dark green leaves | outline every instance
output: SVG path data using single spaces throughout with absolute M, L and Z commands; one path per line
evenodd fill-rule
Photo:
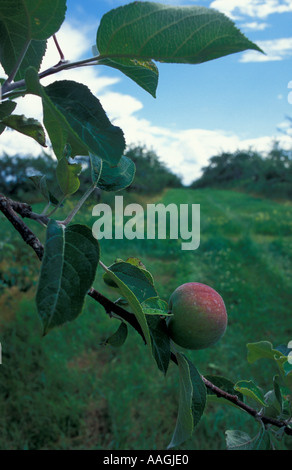
M 10 115 L 14 110 L 16 106 L 16 103 L 12 101 L 5 101 L 2 103 L 0 103 L 0 121 L 2 121 L 2 119 Z M 1 122 L 0 123 L 0 135 L 5 129 L 6 125 Z
M 84 155 L 88 154 L 88 150 L 86 146 L 82 141 L 78 135 L 70 125 L 66 118 L 50 98 L 46 91 L 46 89 L 40 84 L 37 72 L 32 66 L 26 71 L 26 80 L 27 92 L 42 97 L 43 113 L 43 118 L 45 127 L 48 133 L 56 156 L 59 161 L 63 158 L 65 146 L 69 144 L 71 151 L 71 156 L 73 157 L 77 155 Z
M 127 326 L 125 322 L 121 321 L 120 325 L 115 333 L 108 338 L 105 342 L 104 345 L 108 344 L 112 346 L 117 348 L 122 346 L 126 340 L 128 334 L 128 330 Z
M 117 166 L 111 167 L 107 162 L 103 161 L 98 157 L 96 155 L 90 154 L 91 168 L 92 180 L 95 185 L 99 188 L 106 191 L 118 191 L 123 189 L 129 186 L 132 182 L 134 178 L 135 174 L 135 165 L 133 161 L 126 156 L 122 156 Z
M 151 339 L 153 356 L 156 362 L 159 369 L 165 374 L 166 374 L 169 364 L 171 352 L 170 351 L 170 340 L 168 335 L 167 328 L 165 320 L 159 317 L 155 316 L 146 316 L 146 318 L 148 325 Z
M 44 118 L 44 123 L 50 137 L 55 154 L 59 161 L 63 156 L 63 152 L 66 145 L 70 145 L 72 159 L 77 155 L 88 155 L 90 152 L 97 155 L 103 160 L 107 161 L 111 165 L 117 165 L 121 157 L 125 147 L 125 142 L 123 134 L 120 128 L 112 125 L 108 118 L 99 101 L 90 91 L 85 85 L 72 81 L 58 81 L 46 87 L 41 86 L 35 69 L 31 68 L 26 72 L 26 81 L 28 93 L 36 94 L 42 98 Z
M 1 122 L 7 126 L 19 132 L 32 138 L 38 142 L 38 143 L 44 147 L 46 147 L 46 143 L 45 134 L 43 127 L 40 122 L 33 118 L 27 118 L 23 115 L 10 115 L 3 118 Z
M 197 64 L 249 49 L 261 51 L 258 46 L 251 42 L 237 29 L 232 21 L 220 12 L 203 7 L 196 6 L 186 7 L 175 7 L 149 2 L 134 2 L 111 11 L 102 17 L 97 33 L 96 44 L 102 60 L 111 61 L 103 63 L 119 69 L 152 94 L 155 95 L 156 86 L 155 81 L 157 77 L 152 60 L 171 63 L 182 63 Z M 137 79 L 137 66 L 148 84 L 148 87 Z
M 110 165 L 117 165 L 125 149 L 125 142 L 122 130 L 118 127 L 112 125 L 101 105 L 100 101 L 95 97 L 85 85 L 72 81 L 65 80 L 55 82 L 45 88 L 45 92 L 54 105 L 65 118 L 68 124 L 79 137 L 87 149 L 86 155 L 90 152 L 97 155 Z M 73 149 L 73 156 L 80 154 L 80 150 L 76 153 Z
M 65 195 L 72 194 L 79 188 L 79 181 L 78 176 L 81 170 L 81 166 L 70 163 L 69 157 L 73 158 L 77 155 L 87 155 L 91 152 L 109 164 L 104 171 L 108 176 L 102 178 L 103 185 L 107 184 L 115 188 L 120 185 L 131 181 L 133 171 L 133 167 L 128 160 L 123 160 L 116 170 L 111 170 L 109 165 L 118 165 L 125 147 L 125 142 L 122 130 L 112 125 L 98 100 L 85 85 L 72 81 L 59 81 L 43 88 L 39 82 L 37 71 L 31 67 L 26 71 L 26 78 L 27 92 L 41 97 L 43 106 L 43 120 L 51 141 L 53 149 L 58 160 L 57 176 L 60 187 Z
M 65 18 L 66 6 L 66 0 L 2 0 L 0 6 L 0 60 L 5 72 L 9 75 L 25 51 L 27 50 L 28 55 L 24 60 L 21 71 L 16 78 L 22 78 L 26 67 L 33 65 L 38 69 L 45 51 L 46 45 L 45 40 L 58 31 Z
M 71 225 L 66 228 L 53 220 L 48 223 L 47 231 L 47 235 L 44 254 L 36 299 L 38 312 L 43 323 L 45 334 L 53 328 L 75 319 L 82 311 L 85 296 L 93 283 L 97 266 L 99 259 L 99 245 L 92 235 L 91 230 L 87 227 L 83 225 Z

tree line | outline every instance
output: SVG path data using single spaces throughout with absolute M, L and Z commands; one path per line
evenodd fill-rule
M 43 152 L 40 156 L 36 157 L 19 155 L 10 156 L 6 154 L 0 155 L 0 192 L 8 196 L 21 201 L 29 197 L 30 203 L 38 200 L 40 196 L 38 185 L 35 184 L 35 177 L 46 176 L 46 183 L 51 193 L 58 199 L 60 196 L 60 190 L 57 183 L 55 173 L 57 162 L 52 158 L 50 154 Z M 165 187 L 181 187 L 182 183 L 179 177 L 173 173 L 160 159 L 158 155 L 154 151 L 142 146 L 130 146 L 124 154 L 128 157 L 135 163 L 136 169 L 135 177 L 133 182 L 125 191 L 134 191 L 143 194 L 153 194 L 161 192 Z M 75 157 L 74 161 L 82 164 L 82 172 L 80 176 L 80 184 L 79 193 L 84 193 L 91 180 L 90 167 L 88 157 Z
M 203 168 L 201 177 L 194 181 L 190 186 L 192 188 L 204 188 L 209 187 L 221 189 L 239 189 L 266 197 L 292 199 L 292 150 L 285 150 L 276 142 L 266 156 L 254 150 L 239 150 L 233 153 L 229 152 L 223 152 L 210 158 L 208 165 Z

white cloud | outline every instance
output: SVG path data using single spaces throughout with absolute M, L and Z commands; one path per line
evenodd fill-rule
M 288 38 L 282 38 L 270 40 L 261 41 L 257 41 L 257 45 L 263 50 L 265 54 L 259 54 L 255 51 L 245 51 L 241 56 L 239 60 L 241 62 L 255 62 L 276 61 L 280 61 L 292 57 L 292 37 Z
M 254 21 L 255 22 L 245 23 L 240 25 L 240 28 L 243 29 L 251 31 L 262 31 L 269 27 L 270 26 L 269 24 L 264 22 L 260 22 Z
M 243 16 L 248 16 L 254 18 L 266 19 L 269 15 L 277 13 L 285 13 L 292 12 L 292 0 L 215 0 L 211 3 L 211 7 L 221 11 L 231 18 L 235 19 L 239 19 Z

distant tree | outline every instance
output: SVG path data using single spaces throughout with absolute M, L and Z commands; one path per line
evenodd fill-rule
M 46 175 L 46 179 L 49 186 L 52 187 L 52 191 L 58 191 L 55 174 L 56 166 L 56 161 L 47 153 L 44 152 L 37 157 L 33 157 L 29 155 L 24 156 L 20 155 L 9 156 L 6 154 L 0 156 L 0 191 L 12 197 L 15 197 L 21 200 L 29 195 L 30 200 L 35 198 L 39 193 L 31 178 L 31 177 L 36 176 Z
M 281 148 L 278 142 L 275 142 L 270 152 L 265 156 L 253 150 L 241 151 L 237 151 L 233 153 L 224 152 L 216 156 L 211 157 L 209 161 L 209 165 L 203 168 L 202 176 L 191 184 L 191 188 L 201 188 L 205 187 L 222 188 L 236 188 L 249 191 L 271 197 L 284 197 L 292 198 L 292 152 Z
M 143 193 L 157 193 L 167 187 L 170 188 L 174 188 L 181 187 L 182 185 L 181 179 L 167 168 L 165 164 L 160 160 L 158 155 L 153 150 L 149 150 L 142 146 L 132 146 L 126 151 L 125 155 L 135 163 L 136 168 L 136 172 L 134 180 L 128 190 L 134 190 Z

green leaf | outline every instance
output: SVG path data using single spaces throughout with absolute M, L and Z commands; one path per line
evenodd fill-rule
M 174 314 L 169 313 L 168 305 L 167 302 L 166 302 L 161 299 L 157 297 L 153 297 L 155 298 L 150 298 L 142 302 L 142 306 L 143 310 L 146 315 L 152 315 L 167 316 L 171 316 Z
M 259 341 L 261 342 L 251 343 L 247 344 L 248 354 L 247 359 L 249 363 L 253 363 L 262 358 L 275 359 L 275 356 L 279 356 L 283 355 L 278 350 L 274 349 L 272 344 L 270 342 L 266 341 Z
M 36 297 L 36 301 L 39 315 L 43 323 L 45 334 L 53 328 L 75 319 L 81 312 L 83 307 L 85 296 L 93 283 L 99 259 L 99 244 L 93 236 L 91 231 L 87 226 L 77 224 L 66 227 L 57 223 L 56 221 L 52 220 L 48 223 L 44 255 Z
M 144 269 L 141 269 L 136 266 L 126 262 L 122 261 L 112 264 L 108 269 L 118 277 L 135 295 L 135 296 L 141 305 L 145 300 L 155 297 L 158 297 L 157 292 L 155 288 L 151 282 Z M 111 287 L 120 287 L 111 274 L 110 276 L 107 270 L 106 273 L 103 277 L 105 283 Z M 139 307 L 142 309 L 142 306 Z
M 134 178 L 135 174 L 135 165 L 133 161 L 126 156 L 122 156 L 117 166 L 111 167 L 108 163 L 104 162 L 98 157 L 90 153 L 91 167 L 92 179 L 93 183 L 96 183 L 97 187 L 103 190 L 108 191 L 118 191 L 124 189 L 129 186 L 132 182 Z
M 127 263 L 120 262 L 105 268 L 106 274 L 105 283 L 109 280 L 116 286 L 117 286 L 121 294 L 128 302 L 133 311 L 145 337 L 146 342 L 151 348 L 151 340 L 148 326 L 145 315 L 142 308 L 141 303 L 146 297 L 153 297 L 153 287 L 140 269 Z
M 47 94 L 45 88 L 41 86 L 37 71 L 31 66 L 26 72 L 25 79 L 27 88 L 27 92 L 42 97 L 43 113 L 43 121 L 50 138 L 54 152 L 58 160 L 63 159 L 64 148 L 69 145 L 71 149 L 71 155 L 73 158 L 77 155 L 88 155 L 88 149 L 77 134 L 70 125 L 65 117 L 57 108 Z
M 158 70 L 154 62 L 150 60 L 145 60 L 129 59 L 125 58 L 123 59 L 103 59 L 98 61 L 98 64 L 108 66 L 117 69 L 123 73 L 130 78 L 146 91 L 150 93 L 155 99 L 156 96 L 156 91 L 158 83 L 158 79 L 159 75 Z
M 267 406 L 264 395 L 261 389 L 252 382 L 254 381 L 247 381 L 244 380 L 237 382 L 234 387 L 234 390 L 238 391 L 244 395 L 254 400 L 262 406 L 266 407 Z
M 47 182 L 46 176 L 44 175 L 34 175 L 29 177 L 29 178 L 33 183 L 37 189 L 38 189 L 48 202 L 49 202 L 55 206 L 59 204 L 59 202 L 51 192 L 48 187 Z
M 28 68 L 31 66 L 39 71 L 43 58 L 46 52 L 47 46 L 47 41 L 45 40 L 42 41 L 38 40 L 32 40 L 23 59 L 14 80 L 19 80 L 24 79 L 26 70 Z
M 8 116 L 13 112 L 17 105 L 18 104 L 12 101 L 5 101 L 0 103 L 0 120 L 1 120 L 7 116 Z M 4 131 L 6 126 L 0 122 L 0 135 Z
M 177 352 L 176 354 L 179 370 L 179 407 L 176 425 L 170 444 L 168 445 L 168 449 L 181 445 L 184 442 L 191 437 L 194 428 L 198 423 L 204 411 L 206 402 L 206 388 L 199 373 L 192 363 L 183 355 Z
M 7 0 L 0 3 L 0 42 L 1 46 L 0 53 L 0 61 L 6 73 L 9 75 L 14 68 L 17 62 L 23 53 L 26 47 L 28 47 L 27 56 L 16 79 L 23 78 L 25 68 L 31 65 L 38 69 L 45 51 L 45 40 L 57 32 L 64 20 L 66 9 L 66 0 Z
M 143 274 L 147 277 L 150 283 L 154 286 L 154 280 L 152 274 L 147 270 L 145 266 L 139 258 L 135 257 L 130 257 L 126 259 L 126 262 L 131 264 L 137 267 L 142 270 Z
M 139 62 L 153 60 L 170 63 L 180 63 L 197 64 L 249 49 L 253 49 L 262 52 L 260 48 L 249 40 L 237 29 L 232 21 L 223 14 L 215 10 L 199 6 L 175 7 L 149 2 L 134 2 L 110 11 L 102 17 L 97 33 L 96 45 L 102 59 L 117 61 L 135 59 Z
M 78 164 L 70 163 L 67 159 L 65 155 L 63 158 L 59 160 L 57 165 L 56 172 L 57 177 L 59 185 L 62 191 L 65 196 L 73 194 L 79 189 L 80 185 L 80 181 L 78 177 L 82 170 L 82 165 Z
M 166 374 L 169 364 L 171 354 L 170 347 L 170 341 L 167 329 L 166 322 L 162 319 L 158 317 L 148 317 L 146 318 L 148 325 L 151 339 L 153 356 L 156 361 L 158 368 L 165 374 Z
M 40 122 L 33 118 L 27 118 L 23 115 L 11 115 L 3 118 L 1 122 L 7 126 L 23 134 L 32 138 L 43 147 L 46 147 L 46 139 L 44 129 Z
M 241 431 L 233 430 L 226 430 L 226 440 L 227 450 L 269 450 L 271 447 L 271 442 L 270 437 L 268 432 L 263 429 L 261 429 L 259 433 L 252 439 L 247 433 Z
M 273 379 L 274 391 L 275 397 L 278 404 L 278 409 L 281 414 L 283 409 L 283 405 L 282 394 L 281 389 L 279 381 L 279 377 L 277 374 Z
M 61 81 L 57 81 L 45 87 L 45 92 L 54 105 L 65 118 L 69 125 L 79 137 L 86 148 L 86 155 L 90 152 L 98 156 L 110 165 L 117 165 L 125 149 L 125 140 L 122 130 L 118 127 L 112 125 L 105 112 L 100 102 L 91 92 L 87 86 L 73 81 L 65 80 Z M 79 154 L 73 151 L 73 155 Z
M 105 344 L 109 344 L 113 347 L 121 347 L 125 342 L 127 338 L 128 333 L 128 329 L 126 323 L 122 321 L 121 321 L 120 325 L 116 332 L 108 338 L 105 342 Z

